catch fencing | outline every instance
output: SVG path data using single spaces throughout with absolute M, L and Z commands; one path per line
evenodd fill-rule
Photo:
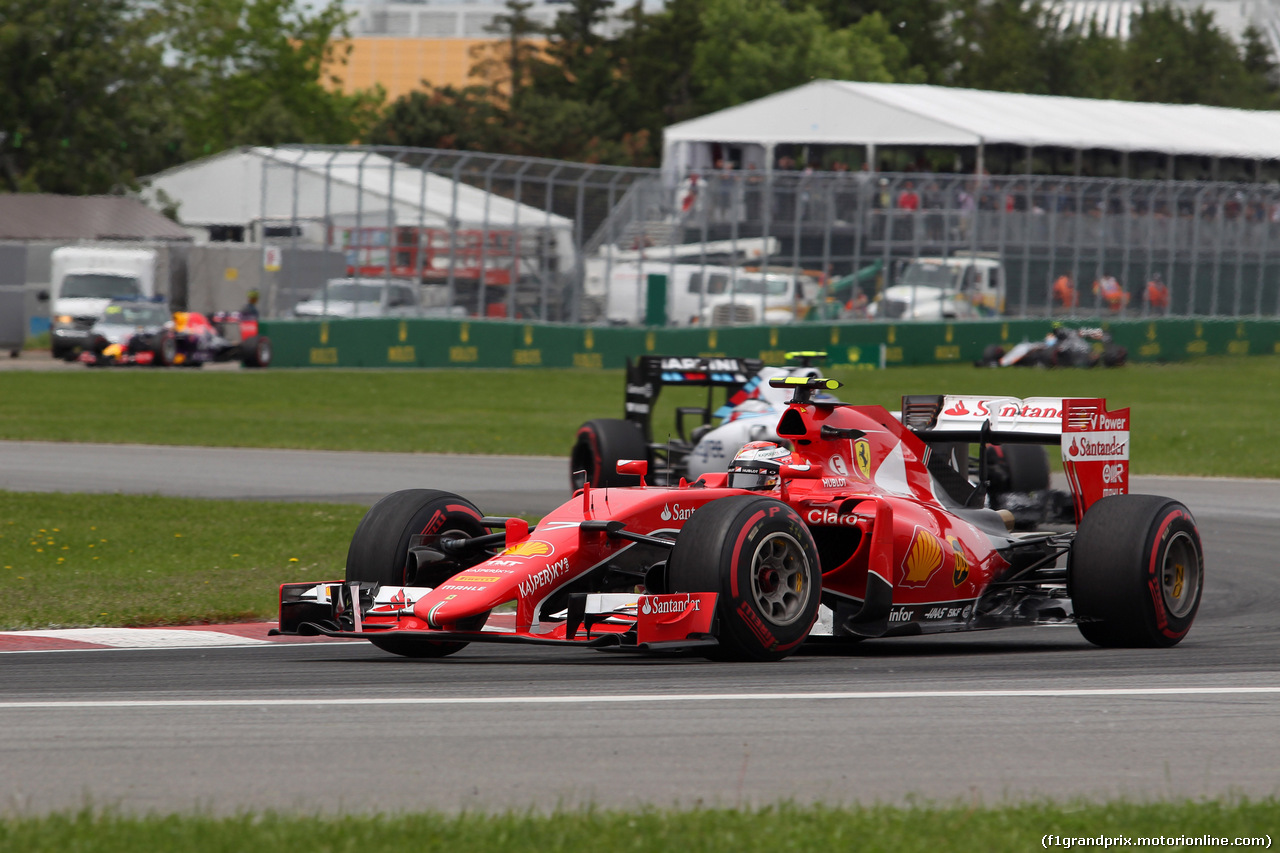
M 263 168 L 263 241 L 342 252 L 349 276 L 415 279 L 430 293 L 412 315 L 600 325 L 618 273 L 631 265 L 708 265 L 730 263 L 808 276 L 822 287 L 797 315 L 823 321 L 860 320 L 864 307 L 910 258 L 976 255 L 999 260 L 1006 318 L 1274 317 L 1280 314 L 1280 187 L 1271 184 L 1199 183 L 1022 175 L 976 177 L 952 174 L 709 169 L 677 176 L 657 171 L 467 152 L 400 148 L 316 147 L 279 149 Z M 277 316 L 288 316 L 296 297 L 268 300 Z M 834 286 L 854 272 L 873 269 L 852 288 Z

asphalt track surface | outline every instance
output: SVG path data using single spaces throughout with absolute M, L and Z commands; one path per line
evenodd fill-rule
M 0 763 L 0 812 L 40 813 L 92 804 L 133 812 L 281 810 L 309 814 L 360 811 L 557 808 L 574 806 L 761 805 L 785 799 L 834 803 L 932 801 L 993 804 L 1039 798 L 1155 799 L 1280 795 L 1280 601 L 1274 532 L 1280 522 L 1280 482 L 1135 478 L 1133 490 L 1170 494 L 1186 502 L 1198 516 L 1207 553 L 1208 581 L 1196 626 L 1180 647 L 1156 651 L 1093 649 L 1070 626 L 868 642 L 839 654 L 803 654 L 775 664 L 717 664 L 694 658 L 655 659 L 577 650 L 474 645 L 443 661 L 416 661 L 389 656 L 361 643 L 282 644 L 262 647 L 38 652 L 0 654 Z M 562 460 L 464 460 L 465 478 L 519 504 L 518 477 L 563 479 Z M 35 448 L 0 446 L 1 488 L 18 489 L 8 463 Z M 378 461 L 332 453 L 353 471 Z M 376 493 L 344 484 L 322 498 Z M 118 451 L 99 448 L 99 466 L 112 467 Z M 430 456 L 433 475 L 454 462 Z M 287 469 L 294 454 L 266 452 Z M 306 500 L 301 483 L 280 493 Z M 119 490 L 154 490 L 141 481 Z

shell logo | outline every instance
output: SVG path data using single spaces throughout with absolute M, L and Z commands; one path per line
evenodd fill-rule
M 550 543 L 538 540 L 531 540 L 518 543 L 506 549 L 503 554 L 507 556 L 524 557 L 549 556 L 555 551 Z
M 954 563 L 952 580 L 953 586 L 958 587 L 967 580 L 970 572 L 970 565 L 964 553 L 962 545 L 956 537 L 948 535 L 947 540 L 954 554 Z
M 929 580 L 943 565 L 946 554 L 949 550 L 938 537 L 917 525 L 912 541 L 902 565 L 903 577 L 900 585 L 906 587 L 918 587 L 926 585 Z

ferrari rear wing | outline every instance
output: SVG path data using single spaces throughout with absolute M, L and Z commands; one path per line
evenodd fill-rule
M 925 442 L 947 441 L 986 444 L 1026 443 L 1060 446 L 1065 473 L 1074 496 L 1077 524 L 1091 504 L 1105 496 L 1128 493 L 1130 441 L 1130 410 L 1107 411 L 1105 398 L 1026 398 L 966 395 L 906 395 L 902 402 L 902 423 Z M 984 450 L 978 457 L 985 460 Z
M 951 395 L 907 395 L 902 398 L 902 421 L 906 427 L 922 438 L 933 440 L 998 443 L 1058 444 L 1063 431 L 1064 398 L 1039 397 L 1022 399 L 1004 396 Z M 1104 402 L 1072 399 L 1072 403 Z

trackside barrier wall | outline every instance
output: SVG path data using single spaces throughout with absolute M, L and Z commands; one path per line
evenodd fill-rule
M 275 367 L 384 368 L 388 367 L 553 368 L 612 369 L 625 367 L 626 358 L 644 354 L 757 357 L 771 364 L 782 364 L 789 350 L 824 350 L 832 365 L 878 366 L 882 344 L 886 366 L 974 362 L 992 342 L 1006 345 L 1043 338 L 1053 328 L 1049 320 L 1023 320 L 896 324 L 887 323 L 801 324 L 785 326 L 658 329 L 592 327 L 493 321 L 355 319 L 324 321 L 264 320 L 263 331 L 272 338 Z M 1181 318 L 1144 321 L 1128 320 L 1101 323 L 1134 361 L 1177 361 L 1204 355 L 1280 354 L 1280 320 L 1202 320 Z

